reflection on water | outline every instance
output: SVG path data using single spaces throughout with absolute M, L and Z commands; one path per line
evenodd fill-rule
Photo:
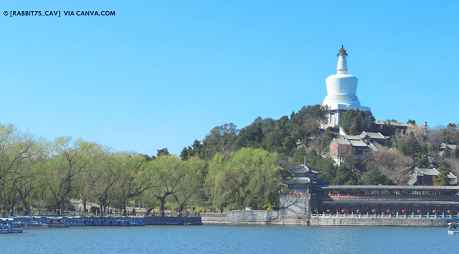
M 24 234 L 0 235 L 0 243 L 3 249 L 13 253 L 19 252 L 28 253 L 66 253 L 95 252 L 120 253 L 125 252 L 148 253 L 158 252 L 165 253 L 228 253 L 254 253 L 258 252 L 271 253 L 277 252 L 298 253 L 367 253 L 371 252 L 382 253 L 412 252 L 421 253 L 429 252 L 442 253 L 451 253 L 451 248 L 455 249 L 459 236 L 447 235 L 447 228 L 370 227 L 318 227 L 296 226 L 255 226 L 237 225 L 229 226 L 206 225 L 202 226 L 156 226 L 134 227 L 75 227 L 64 229 L 36 228 L 24 228 Z

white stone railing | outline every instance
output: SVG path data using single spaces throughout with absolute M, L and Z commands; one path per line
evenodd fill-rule
M 459 219 L 459 212 L 457 215 L 449 214 L 429 214 L 417 215 L 413 213 L 409 214 L 403 213 L 405 214 L 399 214 L 398 211 L 395 215 L 391 214 L 368 214 L 370 213 L 364 214 L 342 214 L 320 213 L 315 213 L 311 214 L 311 218 L 328 218 L 335 219 L 339 218 L 341 219 L 345 218 L 350 219 L 421 219 L 434 220 L 432 219 L 446 220 Z

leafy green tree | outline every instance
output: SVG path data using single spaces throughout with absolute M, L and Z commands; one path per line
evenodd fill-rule
M 363 174 L 363 178 L 366 184 L 369 185 L 395 185 L 395 183 L 390 179 L 386 176 L 381 174 L 380 172 L 376 170 L 372 170 Z
M 448 169 L 444 164 L 446 163 L 444 162 L 443 161 L 443 165 L 438 168 L 439 174 L 439 175 L 434 177 L 433 181 L 433 185 L 436 186 L 445 186 L 449 185 L 449 181 L 447 176 L 449 173 Z
M 350 128 L 349 129 L 349 134 L 352 135 L 358 135 L 362 132 L 360 131 L 362 128 L 359 124 L 356 118 L 355 117 Z
M 168 197 L 177 193 L 183 190 L 184 186 L 185 185 L 181 185 L 181 181 L 186 176 L 186 172 L 180 168 L 181 161 L 177 157 L 169 155 L 164 155 L 157 158 L 156 160 L 146 163 L 144 167 L 147 171 L 152 173 L 152 178 L 155 182 L 154 187 L 149 190 L 154 197 L 160 202 L 160 212 L 162 217 L 164 217 L 164 206 Z
M 205 178 L 207 174 L 207 162 L 198 158 L 194 157 L 184 161 L 180 162 L 179 171 L 182 172 L 183 176 L 180 180 L 178 188 L 176 189 L 177 191 L 172 193 L 173 196 L 178 205 L 179 211 L 182 211 L 186 205 L 191 205 L 193 201 L 195 203 L 201 203 L 203 194 Z
M 0 124 L 0 175 L 1 207 L 5 210 L 12 210 L 15 205 L 19 202 L 27 202 L 27 196 L 33 192 L 40 184 L 35 181 L 45 168 L 37 167 L 36 165 L 44 160 L 47 152 L 46 148 L 47 143 L 41 140 L 36 141 L 31 134 L 22 132 L 18 130 L 12 124 L 4 125 Z
M 185 146 L 182 151 L 180 156 L 181 160 L 187 160 L 189 157 L 189 151 Z
M 230 151 L 233 144 L 237 137 L 239 131 L 234 123 L 228 123 L 230 124 L 225 124 L 221 126 L 217 126 L 213 128 L 203 141 L 204 147 L 207 151 L 207 155 L 210 157 L 217 152 L 221 152 L 225 153 Z
M 306 154 L 305 149 L 302 145 L 301 147 L 298 147 L 298 148 L 295 152 L 292 158 L 293 160 L 293 165 L 298 166 L 300 164 L 304 163 L 305 158 L 306 160 Z
M 169 153 L 167 148 L 162 148 L 164 149 L 157 150 L 157 157 L 159 157 L 163 155 L 170 155 L 170 153 Z
M 146 163 L 145 157 L 137 154 L 120 153 L 115 158 L 116 160 L 114 164 L 117 177 L 119 180 L 116 189 L 116 198 L 122 205 L 124 211 L 124 215 L 126 215 L 127 211 L 126 205 L 128 200 L 137 197 L 150 189 L 157 188 L 159 184 L 156 177 L 156 172 L 146 165 L 154 163 L 159 159 L 152 160 Z
M 229 157 L 222 154 L 217 154 L 209 164 L 209 175 L 207 179 L 207 183 L 211 192 L 212 203 L 221 209 L 227 206 L 240 209 L 247 206 L 262 208 L 267 203 L 272 203 L 277 202 L 277 198 L 276 194 L 280 187 L 280 177 L 278 172 L 277 159 L 277 154 L 268 152 L 262 149 L 243 148 L 236 152 L 232 152 Z
M 336 172 L 336 177 L 332 180 L 332 184 L 337 185 L 359 185 L 361 182 L 360 170 L 359 172 L 355 167 L 355 166 L 350 160 L 346 159 L 345 161 L 341 163 Z
M 283 143 L 282 144 L 285 151 L 289 152 L 289 154 L 293 151 L 293 147 L 294 148 L 296 144 L 295 140 L 291 137 L 290 136 L 286 136 Z
M 343 116 L 340 121 L 340 126 L 344 128 L 350 135 L 357 135 L 364 131 L 376 131 L 375 119 L 371 111 L 364 111 L 354 110 L 350 109 Z
M 48 167 L 47 176 L 43 178 L 53 199 L 57 209 L 62 209 L 65 202 L 69 197 L 69 194 L 74 190 L 79 189 L 78 185 L 79 181 L 75 181 L 77 176 L 86 170 L 91 162 L 91 155 L 101 147 L 96 144 L 91 142 L 86 142 L 81 139 L 74 140 L 70 137 L 59 137 L 54 140 L 53 144 L 53 152 L 55 155 L 52 160 L 49 160 L 47 166 Z
M 316 168 L 322 170 L 322 172 L 317 176 L 321 179 L 328 180 L 328 181 L 333 182 L 336 176 L 337 168 L 334 164 L 335 164 L 334 160 L 330 158 L 324 158 L 320 156 L 316 157 L 310 161 L 309 165 L 314 168 Z

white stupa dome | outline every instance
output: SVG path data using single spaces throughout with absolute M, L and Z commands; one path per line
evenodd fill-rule
M 358 79 L 355 76 L 347 74 L 347 63 L 346 58 L 347 54 L 345 50 L 342 45 L 338 54 L 337 74 L 329 76 L 326 80 L 327 91 L 327 95 L 324 100 L 323 104 L 329 107 L 330 110 L 347 110 L 351 109 L 363 111 L 370 110 L 370 108 L 368 107 L 361 106 L 358 98 L 356 94 L 357 90 Z

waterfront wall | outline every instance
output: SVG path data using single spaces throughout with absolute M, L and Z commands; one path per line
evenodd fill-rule
M 387 214 L 371 215 L 367 214 L 363 215 L 323 214 L 313 214 L 308 218 L 304 217 L 284 216 L 278 211 L 233 211 L 229 213 L 217 214 L 211 214 L 201 213 L 202 224 L 250 224 L 273 225 L 298 225 L 321 226 L 407 226 L 412 227 L 416 226 L 425 227 L 440 227 L 447 226 L 447 222 L 455 222 L 459 220 L 459 215 L 416 215 L 412 214 L 408 215 L 393 215 Z
M 264 211 L 255 210 L 251 211 L 232 211 L 228 213 L 223 213 L 219 214 L 217 213 L 213 214 L 201 213 L 201 219 L 204 224 L 272 224 L 279 220 L 279 211 Z
M 282 218 L 299 218 L 303 219 L 308 217 L 307 216 L 310 212 L 310 202 L 311 198 L 309 194 L 296 195 L 288 194 L 280 195 L 279 202 L 279 208 Z

